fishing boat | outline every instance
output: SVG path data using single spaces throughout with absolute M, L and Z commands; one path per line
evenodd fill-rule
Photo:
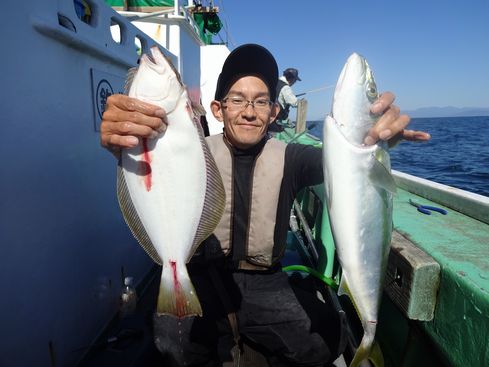
M 159 269 L 139 246 L 123 220 L 116 198 L 116 165 L 113 157 L 100 147 L 99 136 L 100 122 L 108 95 L 123 92 L 127 70 L 136 65 L 140 55 L 156 44 L 170 58 L 182 77 L 193 100 L 208 106 L 213 97 L 216 79 L 229 50 L 225 42 L 212 43 L 213 35 L 219 27 L 218 8 L 197 6 L 193 1 L 161 1 L 149 7 L 148 2 L 107 0 L 26 0 L 9 4 L 9 13 L 2 22 L 5 52 L 3 59 L 4 138 L 0 148 L 5 163 L 0 188 L 3 195 L 0 215 L 2 248 L 0 318 L 4 332 L 0 349 L 0 366 L 152 366 L 164 363 L 153 345 L 151 322 Z M 387 366 L 489 366 L 488 332 L 489 328 L 489 198 L 395 171 L 398 193 L 394 200 L 394 235 L 377 337 Z M 303 191 L 292 208 L 285 269 L 289 274 L 313 280 L 314 288 L 333 303 L 342 325 L 340 340 L 343 347 L 343 362 L 348 363 L 358 342 L 358 319 L 347 301 L 336 296 L 339 270 L 327 215 L 323 208 L 324 189 L 319 185 Z M 133 277 L 140 300 L 136 314 L 129 318 L 119 318 L 120 296 L 125 277 Z M 307 132 L 298 120 L 295 129 L 287 128 L 276 137 L 287 142 L 321 146 L 321 141 Z M 222 126 L 207 113 L 210 134 L 222 132 Z M 258 366 L 257 351 L 247 364 Z M 13 29 L 16 38 L 7 39 Z M 446 210 L 446 215 L 441 214 L 436 208 Z

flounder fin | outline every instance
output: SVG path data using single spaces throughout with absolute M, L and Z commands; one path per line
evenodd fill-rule
M 192 110 L 195 116 L 199 117 L 201 116 L 205 116 L 206 114 L 205 108 L 204 108 L 202 104 L 197 102 L 191 101 L 191 104 Z
M 205 159 L 206 169 L 206 190 L 203 209 L 202 213 L 190 253 L 187 262 L 188 262 L 202 241 L 211 235 L 219 223 L 224 212 L 226 197 L 225 191 L 221 176 L 216 163 L 211 153 L 204 136 L 200 123 L 193 120 L 194 125 L 198 132 Z
M 369 174 L 369 178 L 371 182 L 374 186 L 378 186 L 391 193 L 396 195 L 397 190 L 397 186 L 389 169 L 385 165 L 380 157 L 380 160 L 377 154 L 374 158 L 373 163 L 371 170 Z
M 185 85 L 181 85 L 186 93 L 187 98 L 189 103 L 190 104 L 193 115 L 199 119 L 200 121 L 200 117 L 206 115 L 206 111 L 204 107 L 201 102 L 195 101 L 194 99 L 190 98 L 190 94 L 188 89 Z M 200 123 L 197 125 L 201 127 Z M 195 123 L 194 121 L 194 125 L 197 127 Z
M 167 314 L 180 318 L 197 315 L 202 317 L 202 309 L 197 295 L 189 277 L 185 264 L 179 265 L 171 262 L 168 264 L 164 264 L 162 271 L 160 286 L 157 305 L 157 315 Z
M 147 233 L 138 215 L 130 196 L 121 165 L 119 161 L 117 172 L 117 195 L 119 204 L 124 218 L 133 235 L 137 240 L 141 246 L 152 259 L 154 261 L 162 266 L 162 262 Z

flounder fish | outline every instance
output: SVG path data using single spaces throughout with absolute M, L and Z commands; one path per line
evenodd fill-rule
M 201 306 L 189 277 L 186 266 L 199 244 L 213 232 L 223 213 L 225 202 L 225 192 L 219 171 L 205 141 L 199 119 L 194 113 L 186 90 L 177 72 L 158 47 L 152 47 L 151 56 L 143 54 L 138 67 L 130 71 L 126 87 L 129 96 L 160 106 L 166 111 L 168 123 L 167 130 L 153 139 L 141 139 L 136 147 L 123 150 L 119 161 L 117 191 L 120 207 L 126 222 L 139 243 L 153 260 L 162 266 L 161 279 L 156 313 L 174 315 L 180 318 L 192 315 L 202 315 Z

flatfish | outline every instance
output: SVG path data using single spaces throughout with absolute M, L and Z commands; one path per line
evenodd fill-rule
M 126 222 L 139 243 L 153 260 L 162 266 L 161 279 L 156 313 L 174 315 L 180 318 L 193 315 L 202 315 L 201 306 L 185 266 L 201 242 L 213 232 L 223 213 L 225 202 L 225 192 L 219 171 L 205 141 L 199 119 L 194 113 L 186 89 L 172 64 L 157 47 L 152 47 L 149 54 L 143 54 L 139 66 L 129 73 L 126 89 L 129 96 L 160 106 L 166 111 L 168 123 L 167 130 L 153 139 L 141 139 L 137 147 L 123 150 L 118 168 L 117 192 L 120 207 Z

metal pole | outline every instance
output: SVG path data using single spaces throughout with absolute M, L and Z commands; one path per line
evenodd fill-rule
M 141 19 L 146 19 L 159 16 L 160 15 L 169 14 L 173 12 L 173 10 L 169 9 L 168 9 L 161 11 L 157 12 L 153 12 L 149 14 L 142 15 L 138 15 L 125 17 L 126 19 L 127 20 L 131 22 L 136 21 L 143 20 Z

